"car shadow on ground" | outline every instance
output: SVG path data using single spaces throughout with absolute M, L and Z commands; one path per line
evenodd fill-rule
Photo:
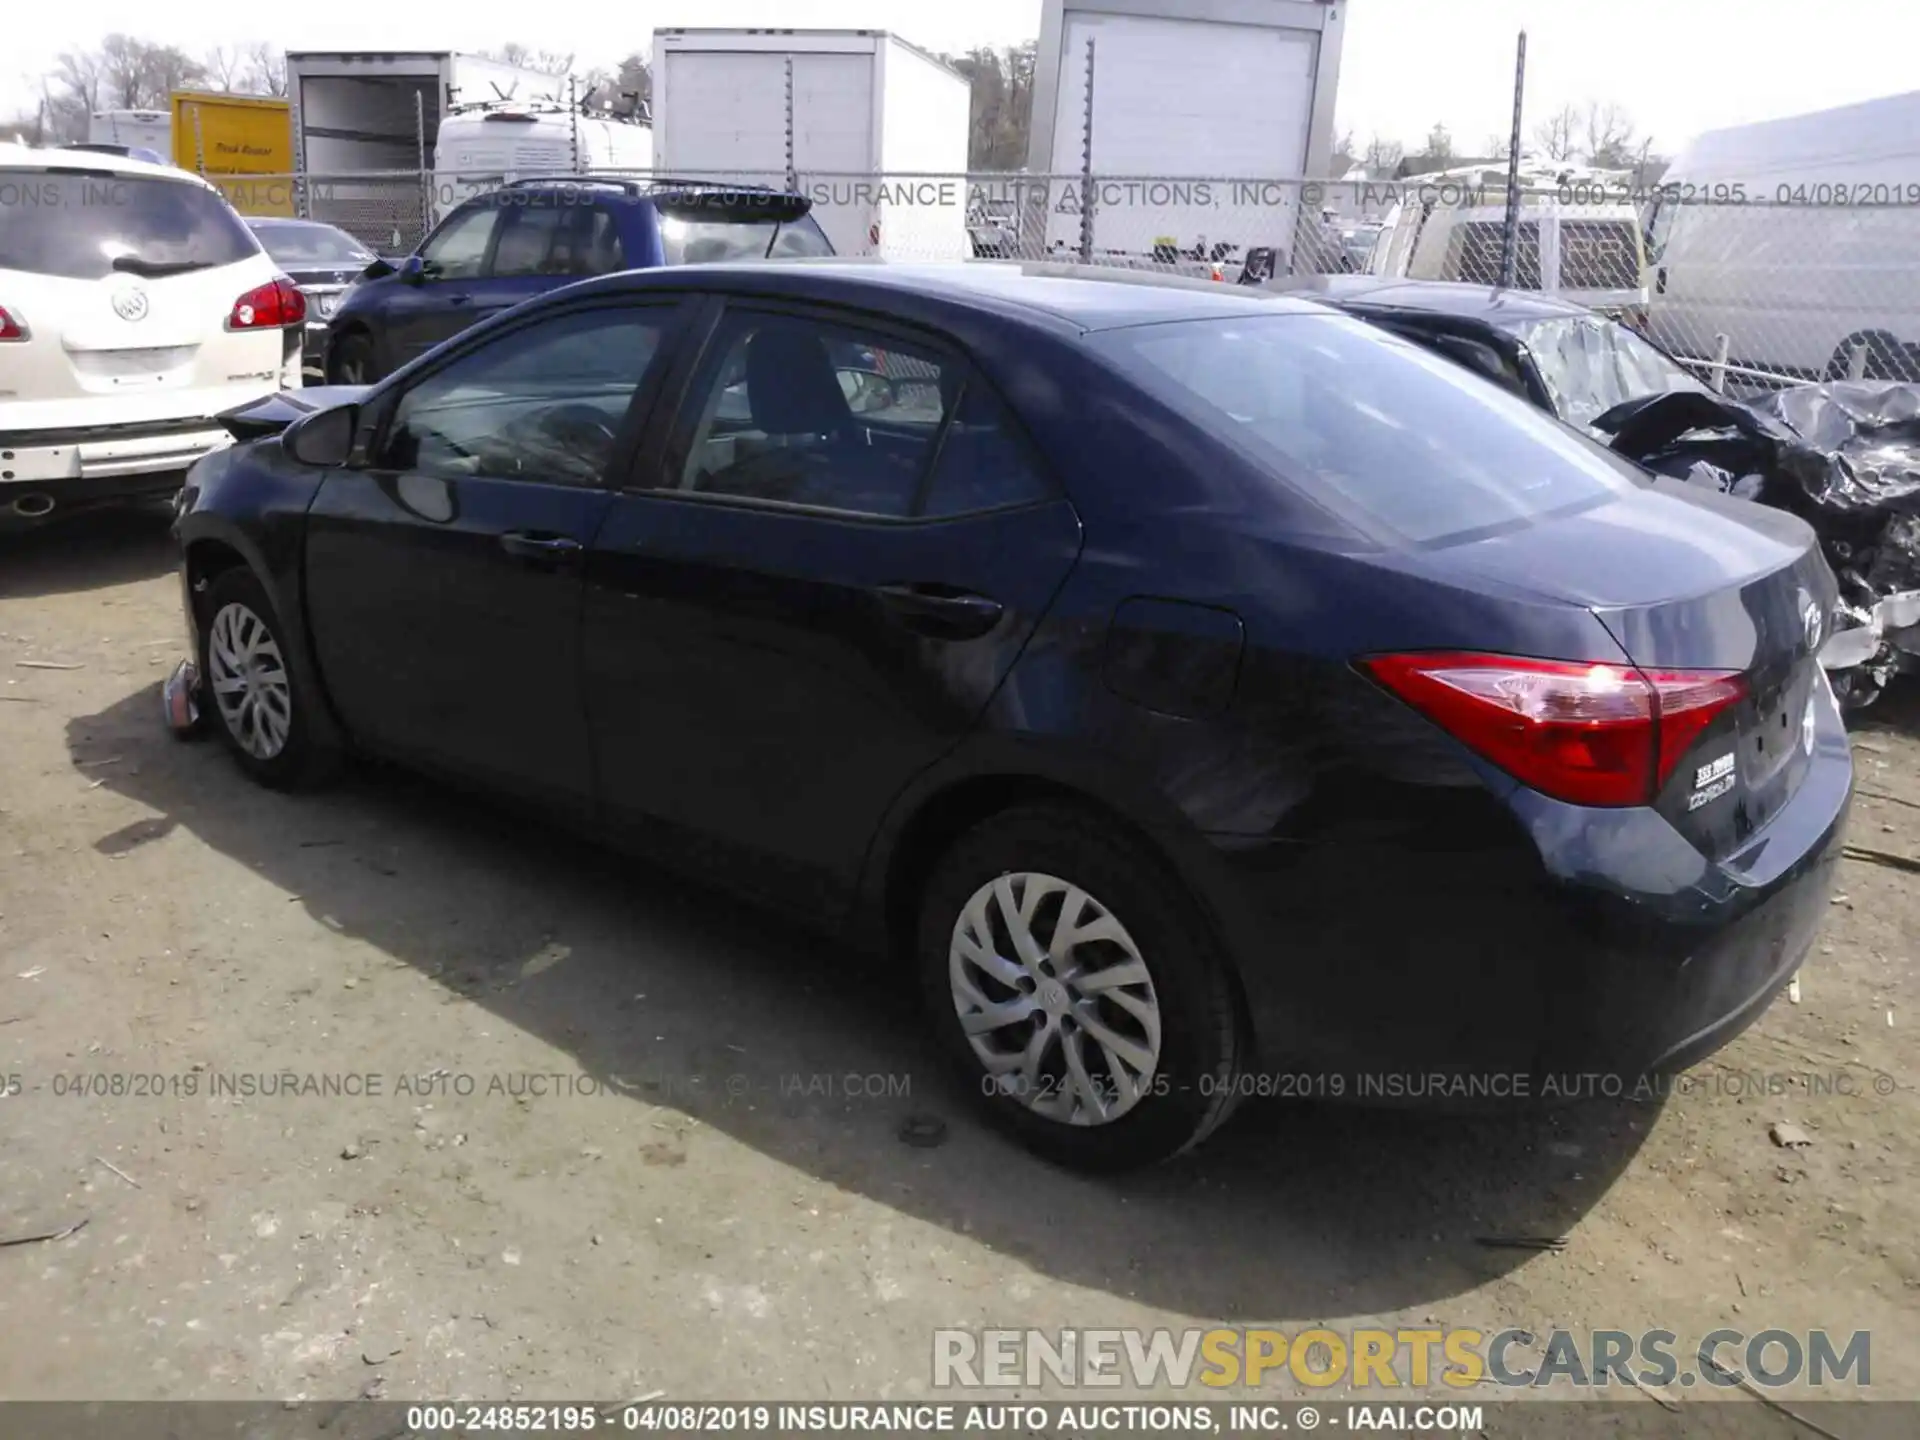
M 243 778 L 217 741 L 182 745 L 161 732 L 154 690 L 146 687 L 98 714 L 70 721 L 67 740 L 76 764 L 105 750 L 140 761 L 99 771 L 106 783 L 154 813 L 95 842 L 110 855 L 181 829 L 268 879 L 334 933 L 367 942 L 570 1055 L 602 1084 L 675 1107 L 775 1160 L 991 1247 L 1055 1279 L 1193 1315 L 1229 1320 L 1374 1314 L 1428 1304 L 1479 1286 L 1529 1259 L 1525 1241 L 1565 1235 L 1598 1200 L 1631 1159 L 1658 1113 L 1653 1105 L 1598 1101 L 1553 1112 L 1467 1118 L 1253 1102 L 1196 1155 L 1131 1177 L 1092 1179 L 1053 1169 L 976 1120 L 959 1085 L 938 1069 L 900 976 L 632 862 L 406 774 L 359 765 L 323 791 L 291 796 L 262 791 Z M 883 1094 L 848 1104 L 792 1092 L 850 1076 L 888 1076 Z M 939 1149 L 903 1144 L 902 1121 L 930 1113 L 949 1127 Z
M 178 561 L 178 551 L 170 536 L 171 508 L 166 502 L 152 502 L 52 518 L 30 528 L 0 530 L 0 599 L 86 592 L 137 582 L 167 573 Z

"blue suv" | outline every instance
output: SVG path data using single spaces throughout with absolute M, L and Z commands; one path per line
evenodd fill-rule
M 367 384 L 381 378 L 487 316 L 582 278 L 630 269 L 747 259 L 831 256 L 834 252 L 804 196 L 770 189 L 674 180 L 571 179 L 524 180 L 470 199 L 448 214 L 415 251 L 396 265 L 377 260 L 342 298 L 328 330 L 324 370 L 331 384 Z

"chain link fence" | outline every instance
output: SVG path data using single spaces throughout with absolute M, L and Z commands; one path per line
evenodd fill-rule
M 1551 295 L 1619 317 L 1714 384 L 1759 388 L 1825 377 L 1920 379 L 1920 193 L 1752 197 L 1739 187 L 1658 187 L 1638 193 L 1622 185 L 1580 182 L 1523 189 L 1508 255 L 1506 186 L 1483 179 L 1428 178 L 1371 182 L 1188 176 L 780 173 L 702 173 L 701 183 L 799 189 L 838 254 L 906 260 L 1048 260 L 1286 286 L 1314 276 L 1360 274 L 1511 287 Z M 408 171 L 249 178 L 235 200 L 265 213 L 293 213 L 339 225 L 387 256 L 412 252 L 451 209 L 513 181 L 575 182 L 586 200 L 593 180 L 626 179 L 659 186 L 679 178 L 640 172 L 490 175 Z

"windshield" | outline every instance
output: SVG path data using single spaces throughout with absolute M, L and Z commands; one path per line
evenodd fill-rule
M 195 182 L 89 172 L 0 171 L 5 203 L 0 203 L 0 268 L 71 279 L 101 279 L 119 269 L 149 276 L 231 264 L 259 253 L 259 243 L 219 194 Z
M 332 226 L 320 224 L 275 223 L 256 227 L 256 233 L 274 262 L 284 267 L 341 266 L 363 266 L 376 258 L 361 241 Z
M 1528 349 L 1561 419 L 1584 426 L 1615 406 L 1632 399 L 1679 390 L 1706 390 L 1705 386 L 1668 357 L 1623 325 L 1595 316 L 1569 316 L 1516 327 L 1514 333 Z
M 1358 509 L 1400 536 L 1421 544 L 1562 512 L 1631 490 L 1630 472 L 1595 445 L 1526 402 L 1439 356 L 1348 317 L 1298 315 L 1158 324 L 1107 332 L 1095 341 L 1144 387 L 1272 468 L 1280 478 L 1343 509 Z

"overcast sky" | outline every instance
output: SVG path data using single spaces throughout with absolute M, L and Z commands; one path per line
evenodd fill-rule
M 1805 111 L 1920 88 L 1920 0 L 1459 0 L 1346 0 L 1349 10 L 1338 119 L 1363 144 L 1376 133 L 1416 149 L 1436 120 L 1448 124 L 1460 152 L 1474 151 L 1509 125 L 1513 40 L 1521 26 L 1529 31 L 1528 124 L 1568 101 L 1612 100 L 1667 154 L 1701 129 Z M 511 41 L 576 54 L 581 65 L 611 64 L 634 48 L 647 48 L 655 26 L 841 26 L 891 29 L 925 48 L 954 51 L 1036 37 L 1041 0 L 632 0 L 623 4 L 526 4 L 524 0 L 462 0 L 458 5 L 264 7 L 255 0 L 197 0 L 168 14 L 151 0 L 82 0 L 74 7 L 13 0 L 0 72 L 0 115 L 33 103 L 41 76 L 62 49 L 92 45 L 114 30 L 168 42 L 197 54 L 219 43 L 264 39 L 289 49 L 479 49 Z

